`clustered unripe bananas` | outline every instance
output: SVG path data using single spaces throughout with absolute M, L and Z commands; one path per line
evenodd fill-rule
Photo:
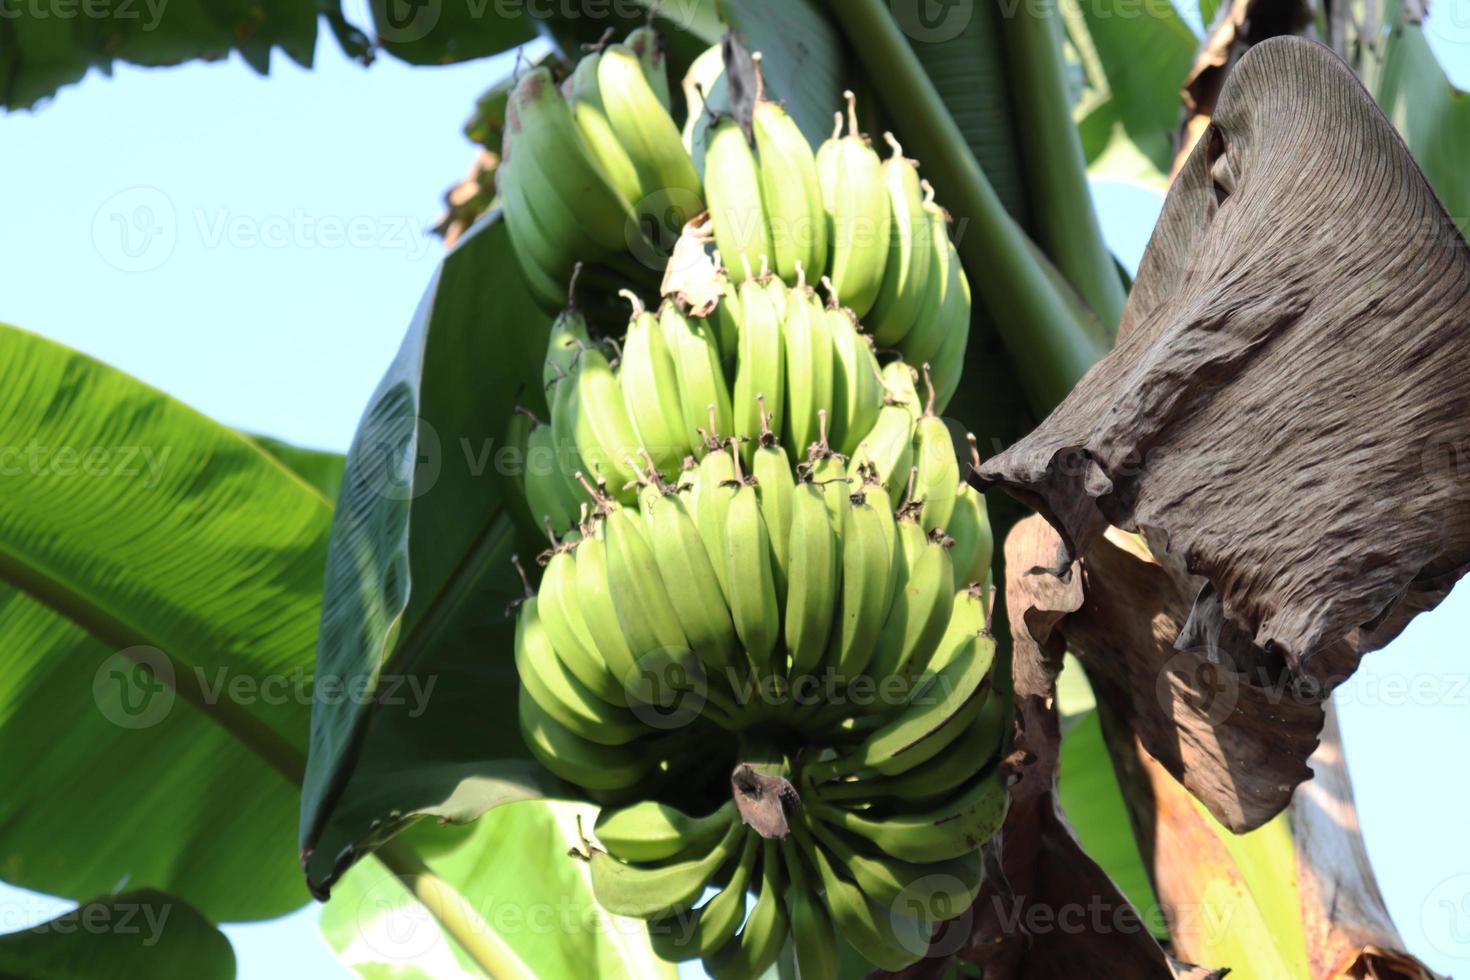
M 981 886 L 978 846 L 999 828 L 1007 798 L 998 762 L 1007 712 L 990 687 L 994 645 L 986 630 L 992 540 L 983 499 L 962 480 L 950 429 L 939 416 L 958 382 L 969 325 L 969 289 L 932 192 L 896 144 L 883 162 L 858 132 L 852 98 L 835 134 L 815 154 L 789 115 L 759 95 L 748 127 L 727 118 L 675 125 L 651 35 L 585 57 L 559 91 L 539 69 L 517 84 L 508 131 L 515 146 L 500 174 L 505 219 L 533 290 L 550 308 L 580 285 L 625 298 L 632 310 L 619 343 L 568 303 L 552 325 L 543 374 L 549 420 L 519 412 L 509 437 L 526 451 L 525 505 L 551 536 L 539 584 L 519 606 L 516 636 L 522 738 L 537 761 L 605 807 L 585 848 L 598 900 L 613 912 L 647 919 L 655 951 L 670 961 L 701 959 L 712 976 L 755 977 L 770 967 L 790 937 L 802 977 L 835 977 L 839 934 L 876 966 L 897 970 L 924 955 L 932 925 L 964 911 Z M 678 217 L 709 256 L 714 298 L 697 308 L 676 289 L 654 310 L 640 301 L 630 255 L 650 244 L 640 230 L 668 215 L 637 212 L 664 191 L 659 208 L 693 201 Z M 717 86 L 685 83 L 703 111 Z M 694 68 L 708 77 L 719 56 L 711 51 Z

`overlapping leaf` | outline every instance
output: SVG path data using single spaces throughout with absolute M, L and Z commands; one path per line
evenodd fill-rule
M 28 750 L 0 753 L 5 805 L 0 814 L 0 876 L 29 889 L 85 900 L 126 883 L 180 894 L 215 921 L 277 916 L 309 898 L 293 867 L 292 818 L 303 759 L 320 586 L 331 506 L 321 494 L 248 439 L 89 357 L 14 328 L 0 327 L 0 635 L 7 667 L 0 677 L 0 739 Z
M 1129 181 L 1163 191 L 1174 155 L 1174 137 L 1180 117 L 1179 90 L 1191 65 L 1198 41 L 1170 3 L 1086 2 L 1060 0 L 1071 50 L 1081 69 L 1082 90 L 1074 113 L 1092 176 Z
M 191 60 L 217 61 L 236 52 L 261 74 L 268 71 L 271 52 L 277 48 L 301 66 L 311 66 L 317 38 L 318 15 L 325 17 L 349 54 L 362 57 L 368 49 L 367 39 L 346 23 L 337 4 L 328 0 L 316 5 L 285 2 L 248 3 L 241 0 L 175 0 L 130 3 L 112 0 L 64 15 L 64 8 L 5 0 L 0 9 L 0 105 L 8 109 L 27 108 L 52 95 L 59 87 L 79 81 L 91 67 L 108 71 L 115 60 L 147 66 L 175 65 Z
M 587 862 L 568 853 L 582 847 L 577 821 L 589 830 L 597 809 L 589 805 L 534 802 L 497 809 L 469 827 L 439 827 L 422 823 L 401 838 L 419 849 L 432 873 L 457 892 L 468 912 L 495 933 L 521 965 L 525 977 L 673 978 L 675 969 L 652 954 L 644 922 L 610 915 L 593 898 Z M 484 976 L 473 962 L 396 880 L 375 862 L 365 862 L 352 869 L 337 886 L 323 913 L 321 930 L 346 964 L 364 977 L 392 976 L 401 980 L 444 980 Z
M 192 980 L 232 980 L 235 975 L 235 956 L 228 939 L 191 905 L 174 896 L 151 890 L 139 890 L 92 900 L 54 919 L 24 930 L 0 936 L 0 975 L 58 980 L 152 980 L 159 977 L 188 977 Z
M 516 533 L 503 511 L 507 491 L 520 472 L 515 455 L 503 453 L 502 434 L 518 397 L 536 409 L 542 394 L 524 380 L 539 377 L 550 322 L 527 295 L 504 226 L 495 212 L 470 231 L 444 259 L 396 358 L 374 395 L 353 441 L 333 529 L 324 594 L 317 669 L 367 697 L 316 698 L 311 752 L 301 810 L 302 846 L 312 887 L 324 891 L 361 849 L 396 829 L 404 817 L 423 812 L 466 820 L 498 802 L 538 792 L 522 766 L 501 767 L 496 761 L 525 756 L 514 720 L 516 681 L 507 604 L 522 593 L 510 560 Z

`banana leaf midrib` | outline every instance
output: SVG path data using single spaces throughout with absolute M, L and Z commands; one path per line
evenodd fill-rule
M 89 599 L 75 586 L 0 547 L 0 581 L 26 595 L 82 629 L 109 648 L 121 652 L 136 647 L 149 647 L 165 656 L 173 669 L 174 679 L 159 678 L 160 682 L 168 683 L 178 695 L 252 751 L 266 764 L 295 787 L 302 785 L 305 767 L 305 753 L 241 706 L 226 698 L 210 698 L 194 684 L 178 684 L 179 679 L 196 677 L 163 644 L 102 605 Z

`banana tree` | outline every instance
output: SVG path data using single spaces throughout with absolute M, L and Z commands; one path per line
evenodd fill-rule
M 1274 698 L 1272 684 L 1317 677 L 1323 692 L 1444 590 L 1463 563 L 1422 560 L 1423 575 L 1347 583 L 1311 563 L 1244 592 L 1234 574 L 1257 554 L 1217 545 L 1239 530 L 1225 500 L 1202 513 L 1123 509 L 1106 493 L 1101 442 L 1074 460 L 1057 432 L 1100 417 L 1172 294 L 1199 273 L 1192 216 L 1248 201 L 1247 177 L 1299 203 L 1300 190 L 1240 163 L 1253 117 L 1283 123 L 1251 101 L 1251 76 L 1230 87 L 1237 65 L 1283 64 L 1276 82 L 1316 71 L 1351 102 L 1374 155 L 1355 169 L 1332 158 L 1349 177 L 1390 160 L 1389 218 L 1422 218 L 1453 272 L 1462 260 L 1417 171 L 1341 64 L 1272 46 L 1242 63 L 1246 50 L 1275 34 L 1315 34 L 1337 49 L 1367 85 L 1452 213 L 1463 213 L 1466 121 L 1409 8 L 1234 5 L 1221 9 L 1203 47 L 1168 4 L 886 4 L 875 0 L 568 5 L 555 10 L 374 3 L 375 45 L 332 8 L 321 14 L 348 52 L 435 64 L 492 54 L 540 37 L 550 78 L 570 80 L 584 47 L 653 22 L 670 79 L 699 79 L 720 44 L 727 73 L 668 93 L 676 119 L 740 106 L 745 85 L 731 60 L 758 51 L 760 84 L 815 148 L 855 90 L 863 130 L 892 131 L 953 218 L 954 247 L 974 294 L 962 382 L 946 414 L 998 451 L 1062 406 L 1032 437 L 981 471 L 1048 515 L 1061 536 L 1032 520 L 1012 534 L 996 576 L 1006 596 L 989 611 L 998 689 L 1013 700 L 1005 831 L 979 849 L 986 875 L 972 906 L 942 916 L 904 975 L 939 975 L 957 963 L 990 976 L 1074 976 L 1101 956 L 1127 976 L 1342 976 L 1373 969 L 1427 975 L 1399 946 L 1356 838 L 1295 786 L 1325 764 L 1312 754 L 1325 720 L 1320 697 Z M 6 687 L 0 723 L 13 740 L 51 730 L 51 755 L 11 753 L 0 871 L 9 882 L 90 903 L 100 918 L 177 904 L 159 947 L 78 950 L 63 927 L 0 939 L 0 961 L 27 975 L 53 976 L 105 955 L 115 976 L 158 975 L 170 954 L 231 972 L 215 923 L 278 916 L 313 897 L 326 902 L 322 929 L 348 965 L 365 975 L 480 976 L 673 975 L 644 930 L 595 900 L 587 835 L 597 815 L 531 755 L 519 729 L 515 607 L 544 542 L 522 495 L 522 470 L 504 442 L 520 415 L 549 415 L 542 370 L 553 322 L 496 195 L 514 79 L 486 93 L 466 130 L 483 148 L 442 227 L 453 241 L 342 462 L 231 432 L 104 366 L 8 327 L 3 445 L 69 446 L 135 453 L 124 482 L 98 481 L 43 450 L 44 464 L 7 472 L 0 566 L 7 643 L 28 658 Z M 118 17 L 100 34 L 25 13 L 0 21 L 6 105 L 23 106 L 112 57 L 154 65 L 237 50 L 263 68 L 273 44 L 307 61 L 318 20 L 266 4 L 242 13 L 205 4 L 141 33 Z M 1134 291 L 1105 246 L 1088 191 L 1088 172 L 1162 185 L 1181 174 Z M 1321 607 L 1341 610 L 1322 649 L 1240 633 L 1235 602 L 1294 613 L 1292 584 L 1308 581 Z M 1195 396 L 1166 344 L 1144 393 L 1165 407 Z M 1380 488 L 1409 523 L 1396 562 L 1423 559 L 1422 508 L 1394 496 L 1393 470 Z M 1204 689 L 1220 659 L 1199 651 L 1231 651 L 1230 706 L 1218 717 Z M 1324 87 L 1257 84 L 1311 119 Z M 1327 398 L 1347 370 L 1313 346 L 1311 391 Z M 1216 259 L 1245 259 L 1262 232 L 1237 226 Z M 1230 934 L 1192 932 L 1184 908 L 1232 917 Z M 1189 467 L 1148 473 L 1143 490 L 1205 482 Z M 1302 126 L 1279 137 L 1310 159 L 1327 138 Z M 1215 542 L 1210 564 L 1184 563 L 1170 541 Z M 1425 403 L 1462 404 L 1458 391 L 1415 386 L 1413 419 Z M 1004 538 L 1019 511 L 992 493 L 993 533 Z M 1343 923 L 1324 910 L 1325 894 L 1352 895 L 1356 916 Z M 870 969 L 879 959 L 842 946 L 840 975 Z M 1332 506 L 1302 489 L 1298 529 Z M 1282 311 L 1278 274 L 1260 269 L 1251 278 Z M 1289 530 L 1264 525 L 1247 540 L 1297 544 Z M 1104 911 L 1077 929 L 1054 918 L 1074 907 Z M 1331 255 L 1353 236 L 1344 229 L 1314 243 Z M 1364 307 L 1386 304 L 1380 280 L 1367 279 Z M 1159 417 L 1130 402 L 1119 425 Z M 53 666 L 69 653 L 89 683 Z M 748 824 L 781 812 L 741 808 Z M 1254 410 L 1222 400 L 1226 420 Z M 281 683 L 300 697 L 267 697 Z

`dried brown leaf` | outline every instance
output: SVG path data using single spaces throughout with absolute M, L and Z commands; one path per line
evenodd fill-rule
M 1070 978 L 1095 975 L 1099 964 L 1106 963 L 1109 978 L 1209 977 L 1210 973 L 1172 959 L 1161 949 L 1138 914 L 1103 870 L 1084 853 L 1056 801 L 1060 740 L 1054 688 L 1065 647 L 1056 625 L 1081 605 L 1082 593 L 1078 578 L 1056 570 L 1057 538 L 1040 520 L 1017 524 L 1005 540 L 1006 604 L 1012 625 L 1015 726 L 1013 749 L 1003 764 L 1013 773 L 1008 814 L 1000 834 L 986 846 L 987 873 L 982 890 L 971 910 L 972 935 L 960 957 L 981 966 L 984 977 Z
M 1207 583 L 1191 612 L 1190 635 L 1209 649 L 1228 648 L 1239 640 L 1285 662 L 1296 685 L 1310 684 L 1319 698 L 1353 671 L 1361 655 L 1390 641 L 1416 612 L 1435 605 L 1470 564 L 1470 509 L 1455 450 L 1464 444 L 1470 413 L 1470 251 L 1391 126 L 1346 66 L 1323 46 L 1281 36 L 1252 47 L 1228 75 L 1211 128 L 1171 189 L 1129 301 L 1118 345 L 1036 431 L 979 469 L 978 486 L 1001 485 L 1048 516 L 1073 556 L 1091 549 L 1109 524 L 1143 532 Z

